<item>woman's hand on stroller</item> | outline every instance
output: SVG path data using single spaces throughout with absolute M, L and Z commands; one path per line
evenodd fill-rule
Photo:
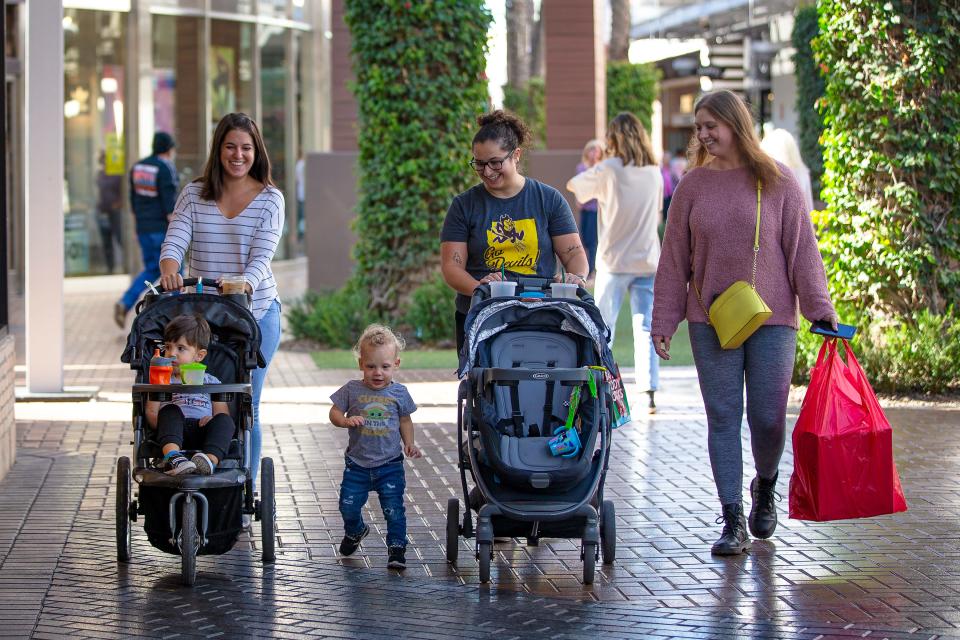
M 485 284 L 496 281 L 500 281 L 504 279 L 500 272 L 492 272 L 482 277 L 479 281 L 481 284 Z
M 572 284 L 576 284 L 582 287 L 586 287 L 586 278 L 576 273 L 564 272 L 562 276 L 562 281 L 559 274 L 554 276 L 554 281 Z
M 422 458 L 422 453 L 418 447 L 414 444 L 409 444 L 404 446 L 404 451 L 405 455 L 409 458 Z
M 161 275 L 160 282 L 165 291 L 183 291 L 183 279 L 178 270 L 180 265 L 176 265 L 176 270 L 171 273 L 164 273 Z

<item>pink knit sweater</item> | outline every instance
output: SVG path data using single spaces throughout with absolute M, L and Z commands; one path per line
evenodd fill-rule
M 673 336 L 681 319 L 690 322 L 708 322 L 691 281 L 700 286 L 704 304 L 708 310 L 714 298 L 739 279 L 750 283 L 756 213 L 756 181 L 749 169 L 713 170 L 700 166 L 684 176 L 673 194 L 656 277 L 651 335 Z M 774 313 L 765 324 L 798 327 L 797 302 L 802 315 L 811 321 L 825 319 L 834 313 L 827 287 L 824 267 L 811 221 L 799 186 L 788 168 L 780 163 L 783 176 L 777 184 L 763 185 L 761 204 L 760 248 L 757 264 L 756 290 Z

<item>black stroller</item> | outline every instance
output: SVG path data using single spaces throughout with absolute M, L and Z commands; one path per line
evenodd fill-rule
M 197 555 L 224 554 L 234 546 L 242 529 L 242 514 L 250 514 L 261 523 L 262 558 L 265 563 L 275 560 L 275 514 L 274 471 L 272 458 L 262 458 L 260 470 L 261 498 L 255 501 L 249 456 L 253 419 L 250 371 L 262 363 L 259 328 L 250 310 L 247 295 L 175 294 L 147 294 L 137 307 L 137 313 L 121 360 L 138 372 L 133 389 L 133 458 L 137 464 L 131 472 L 131 458 L 121 457 L 117 464 L 116 530 L 118 561 L 125 562 L 131 558 L 131 523 L 142 516 L 149 543 L 162 551 L 181 556 L 182 582 L 188 586 L 195 582 Z M 213 401 L 227 402 L 237 430 L 226 456 L 217 466 L 213 476 L 189 475 L 169 476 L 150 463 L 162 457 L 160 444 L 150 439 L 154 433 L 146 421 L 146 400 L 165 401 L 182 385 L 148 384 L 150 360 L 155 347 L 162 344 L 164 326 L 180 313 L 202 315 L 211 326 L 211 341 L 205 361 L 209 371 L 222 382 L 217 385 L 191 385 L 190 392 L 209 393 Z M 217 281 L 203 278 L 199 286 L 214 289 Z M 198 278 L 184 279 L 185 286 L 197 286 Z M 131 478 L 138 484 L 138 494 L 133 494 Z
M 458 407 L 458 436 L 459 466 L 466 507 L 461 524 L 458 498 L 448 499 L 447 528 L 447 560 L 456 563 L 459 537 L 475 537 L 481 583 L 489 581 L 494 537 L 526 537 L 529 545 L 536 545 L 541 537 L 582 539 L 583 583 L 592 584 L 599 547 L 604 564 L 615 561 L 615 510 L 613 502 L 603 499 L 603 485 L 609 458 L 613 404 L 603 370 L 616 371 L 607 343 L 609 333 L 588 291 L 579 288 L 578 299 L 550 298 L 549 281 L 537 278 L 520 278 L 517 296 L 491 298 L 486 284 L 476 289 L 465 324 L 466 338 L 460 356 Z M 548 443 L 557 428 L 573 422 L 581 445 L 575 455 L 554 455 Z M 477 529 L 473 531 L 472 510 L 478 513 Z M 467 489 L 468 469 L 476 488 Z

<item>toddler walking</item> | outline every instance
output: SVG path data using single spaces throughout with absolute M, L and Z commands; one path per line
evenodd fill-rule
M 340 492 L 339 508 L 344 521 L 345 534 L 339 548 L 342 556 L 352 555 L 369 532 L 369 527 L 363 522 L 362 511 L 370 491 L 377 491 L 387 526 L 388 568 L 406 569 L 405 556 L 407 541 L 404 499 L 405 481 L 403 457 L 418 458 L 422 455 L 414 443 L 414 433 L 411 415 L 417 408 L 405 386 L 392 380 L 400 364 L 400 354 L 404 346 L 404 340 L 385 325 L 373 324 L 365 329 L 354 348 L 362 374 L 362 380 L 351 380 L 333 394 L 329 419 L 334 426 L 349 429 L 349 440 L 345 455 L 345 467 Z

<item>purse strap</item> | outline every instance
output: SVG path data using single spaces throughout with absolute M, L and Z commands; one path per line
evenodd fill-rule
M 757 261 L 759 250 L 759 239 L 761 208 L 761 202 L 762 182 L 758 178 L 757 183 L 757 207 L 755 231 L 755 236 L 753 250 L 752 272 L 751 279 L 751 287 L 755 289 Z M 709 312 L 703 302 L 700 290 L 697 286 L 694 278 L 691 278 L 701 307 L 707 317 L 708 324 L 710 323 L 709 318 Z

